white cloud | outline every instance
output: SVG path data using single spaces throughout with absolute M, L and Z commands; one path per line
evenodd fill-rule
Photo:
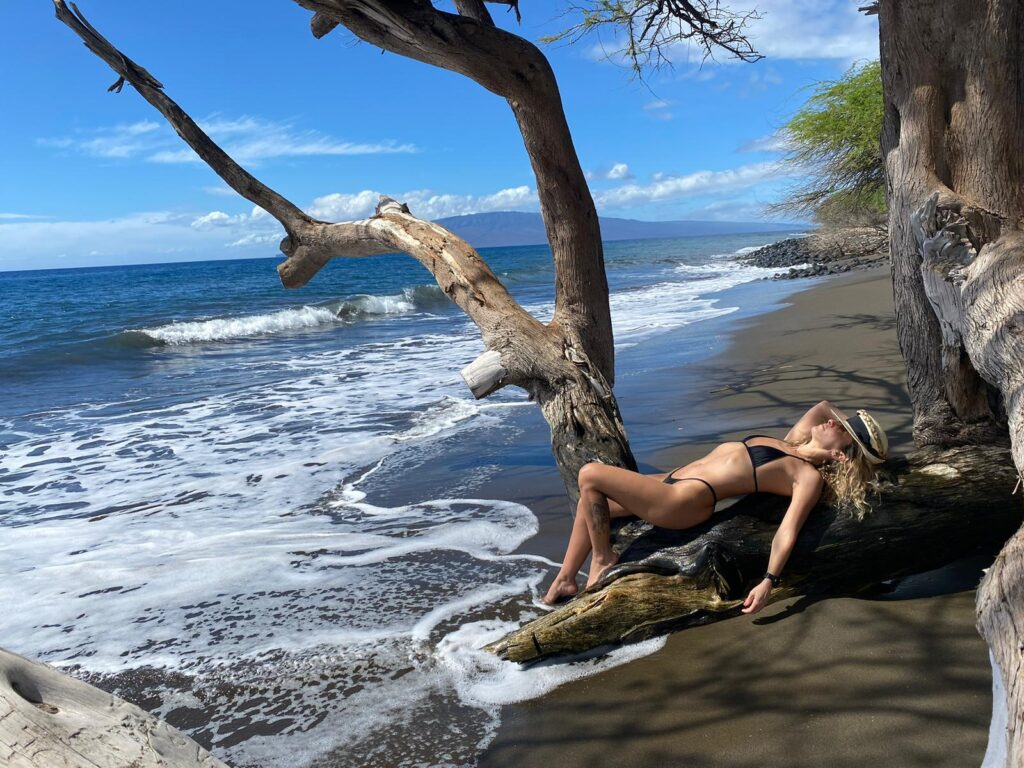
M 766 207 L 763 203 L 738 200 L 723 200 L 713 202 L 700 207 L 687 209 L 681 214 L 681 218 L 696 220 L 744 221 L 761 221 L 772 218 L 767 212 Z
M 39 221 L 10 218 L 0 221 L 0 270 L 43 268 L 56 265 L 75 266 L 217 258 L 221 256 L 271 256 L 284 233 L 278 222 L 261 208 L 253 207 L 249 212 L 233 213 L 215 209 L 200 215 L 185 215 L 167 212 L 147 212 L 98 221 Z M 429 190 L 417 190 L 393 196 L 409 205 L 415 216 L 430 219 L 475 212 L 505 210 L 537 210 L 537 193 L 526 185 L 481 195 L 442 194 Z M 366 190 L 353 194 L 336 193 L 316 198 L 308 208 L 309 214 L 332 221 L 342 221 L 368 217 L 375 209 L 381 193 Z
M 91 156 L 103 158 L 129 158 L 146 151 L 158 137 L 162 126 L 158 122 L 145 120 L 130 124 L 122 124 L 98 129 L 85 137 L 72 138 L 68 137 L 38 139 L 38 145 L 60 149 L 74 149 Z
M 653 119 L 664 121 L 671 121 L 674 115 L 670 110 L 671 102 L 661 99 L 656 99 L 643 105 L 643 110 Z
M 14 220 L 32 220 L 45 219 L 50 217 L 41 215 L 25 214 L 8 212 L 0 212 L 0 221 L 5 220 L 11 221 Z
M 412 213 L 417 217 L 431 220 L 451 216 L 490 211 L 536 209 L 538 205 L 536 192 L 526 185 L 506 189 L 487 195 L 440 194 L 430 190 L 415 190 L 392 196 L 409 206 Z M 376 191 L 364 190 L 355 194 L 335 193 L 316 198 L 307 209 L 308 213 L 317 218 L 330 221 L 341 221 L 364 218 L 372 215 L 382 194 Z
M 209 229 L 230 224 L 234 218 L 223 212 L 219 211 L 212 211 L 191 221 L 191 227 L 198 230 Z
M 286 157 L 299 157 L 413 153 L 417 151 L 415 144 L 386 141 L 364 143 L 344 141 L 313 130 L 298 130 L 291 123 L 271 121 L 249 116 L 231 119 L 216 116 L 200 122 L 201 127 L 239 163 L 255 165 L 264 160 Z M 120 159 L 142 158 L 149 162 L 164 163 L 200 163 L 198 156 L 181 142 L 167 125 L 151 121 L 96 129 L 83 135 L 38 140 L 38 145 L 76 151 L 94 157 Z
M 42 268 L 60 263 L 65 266 L 215 258 L 219 256 L 271 256 L 284 233 L 278 223 L 261 208 L 255 206 L 248 211 L 214 210 L 192 215 L 152 212 L 99 221 L 40 221 L 10 217 L 0 221 L 0 269 Z M 763 212 L 749 199 L 751 190 L 792 173 L 775 162 L 762 162 L 719 171 L 704 170 L 684 175 L 655 174 L 648 184 L 624 183 L 630 177 L 627 163 L 615 163 L 603 176 L 614 181 L 616 186 L 594 192 L 595 203 L 602 213 L 692 199 L 696 205 L 705 204 L 686 216 L 724 219 L 763 218 Z M 489 211 L 539 209 L 536 190 L 523 184 L 486 194 L 453 194 L 424 189 L 391 195 L 409 206 L 415 216 L 432 220 L 450 216 Z M 315 198 L 307 208 L 309 214 L 327 221 L 346 221 L 372 216 L 381 194 L 375 190 L 364 190 L 352 193 L 333 193 Z M 680 218 L 680 209 L 673 204 L 670 218 Z
M 144 212 L 118 218 L 95 221 L 23 221 L 0 224 L 0 269 L 47 268 L 59 257 L 65 266 L 169 261 L 184 258 L 208 257 L 215 247 L 219 247 L 222 235 L 214 231 L 200 231 L 189 226 L 191 217 L 165 212 Z
M 788 139 L 784 133 L 778 131 L 771 134 L 753 139 L 741 145 L 738 149 L 739 152 L 783 152 L 788 151 L 790 147 Z
M 243 227 L 253 223 L 267 223 L 272 219 L 265 210 L 255 205 L 249 214 L 244 213 L 232 215 L 216 210 L 195 218 L 190 225 L 193 229 L 206 230 L 228 227 Z
M 372 215 L 381 196 L 380 192 L 369 190 L 364 190 L 355 194 L 341 193 L 333 193 L 315 198 L 310 206 L 306 208 L 306 212 L 315 218 L 328 221 L 343 221 L 367 218 Z
M 629 171 L 628 165 L 624 163 L 615 163 L 605 177 L 610 180 L 624 180 L 633 178 Z
M 205 193 L 217 196 L 224 196 L 228 197 L 237 196 L 237 192 L 227 185 L 222 183 L 222 184 L 210 186 L 205 186 L 202 188 Z
M 282 238 L 282 233 L 275 233 L 268 232 L 264 233 L 252 233 L 242 237 L 237 240 L 227 243 L 226 246 L 232 248 L 273 243 L 278 243 Z
M 633 179 L 634 177 L 626 163 L 614 163 L 608 170 L 603 169 L 596 171 L 592 171 L 588 170 L 584 172 L 585 178 L 592 181 L 597 180 L 623 181 Z
M 784 3 L 760 4 L 762 18 L 750 24 L 751 38 L 757 50 L 769 58 L 782 59 L 831 59 L 849 62 L 879 58 L 878 16 L 867 16 L 857 10 L 858 3 L 847 0 L 790 0 Z M 752 10 L 758 4 L 745 2 Z
M 753 187 L 766 182 L 779 179 L 788 173 L 776 162 L 763 162 L 720 171 L 703 170 L 681 176 L 656 175 L 649 184 L 628 184 L 612 189 L 596 191 L 594 197 L 599 210 L 635 207 L 654 202 L 666 201 Z

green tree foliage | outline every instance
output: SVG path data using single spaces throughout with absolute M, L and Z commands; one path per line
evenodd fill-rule
M 884 166 L 880 145 L 880 136 L 883 119 L 883 101 L 880 62 L 874 61 L 865 64 L 855 65 L 839 80 L 819 83 L 808 101 L 784 126 L 783 133 L 790 147 L 786 159 L 787 164 L 809 171 L 807 181 L 792 190 L 784 201 L 774 207 L 780 211 L 810 214 L 822 224 L 850 224 L 883 223 L 886 215 Z

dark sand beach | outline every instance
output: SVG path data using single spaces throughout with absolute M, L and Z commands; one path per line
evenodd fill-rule
M 963 766 L 980 764 L 985 749 L 991 707 L 990 674 L 986 648 L 974 628 L 974 587 L 986 562 L 984 554 L 934 573 L 906 579 L 895 591 L 878 598 L 797 599 L 771 605 L 756 617 L 737 618 L 674 634 L 660 652 L 560 688 L 540 699 L 504 708 L 499 733 L 479 762 L 483 766 L 675 766 L 727 768 L 778 766 Z M 781 432 L 809 405 L 826 398 L 848 408 L 868 407 L 888 429 L 892 454 L 910 449 L 910 414 L 894 327 L 892 296 L 887 270 L 873 269 L 815 283 L 789 300 L 785 309 L 745 321 L 723 353 L 679 374 L 675 382 L 658 382 L 661 410 L 628 428 L 679 431 L 680 445 L 638 458 L 643 467 L 670 468 L 690 461 L 721 440 L 756 431 Z M 515 470 L 504 475 L 505 493 L 531 506 L 541 519 L 541 533 L 525 547 L 558 560 L 570 525 L 556 478 L 533 474 L 527 495 Z

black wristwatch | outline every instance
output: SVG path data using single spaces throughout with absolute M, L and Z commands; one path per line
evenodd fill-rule
M 762 580 L 767 579 L 769 580 L 773 588 L 780 585 L 782 580 L 780 576 L 773 575 L 770 571 L 766 572 Z

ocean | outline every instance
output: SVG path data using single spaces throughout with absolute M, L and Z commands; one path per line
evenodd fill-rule
M 503 705 L 540 696 L 567 680 L 597 673 L 661 647 L 657 640 L 574 661 L 523 668 L 496 660 L 478 648 L 544 609 L 537 596 L 558 565 L 531 545 L 539 519 L 519 498 L 480 498 L 479 489 L 515 466 L 555 472 L 538 410 L 512 388 L 475 402 L 458 373 L 484 349 L 475 328 L 410 257 L 335 260 L 304 289 L 287 292 L 276 279 L 276 258 L 6 273 L 0 295 L 0 574 L 0 646 L 62 668 L 158 713 L 235 766 L 470 766 L 496 733 Z M 664 397 L 691 386 L 686 367 L 721 350 L 737 321 L 773 309 L 804 281 L 763 282 L 774 271 L 742 265 L 734 257 L 787 234 L 772 233 L 607 243 L 605 251 L 616 340 L 617 394 L 638 460 L 682 438 L 665 424 Z M 486 248 L 481 252 L 520 303 L 541 320 L 552 316 L 554 275 L 547 247 Z

